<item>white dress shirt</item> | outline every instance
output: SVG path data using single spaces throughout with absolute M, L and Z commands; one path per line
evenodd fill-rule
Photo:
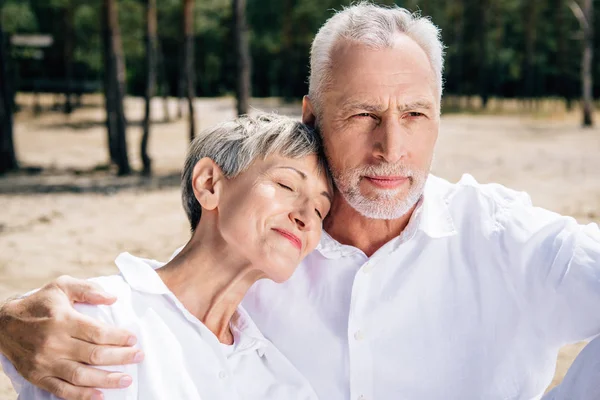
M 317 397 L 307 381 L 279 351 L 261 334 L 245 311 L 240 307 L 231 324 L 234 341 L 233 347 L 221 344 L 213 333 L 187 310 L 169 290 L 153 269 L 163 265 L 155 261 L 140 259 L 124 253 L 116 259 L 121 275 L 93 279 L 108 292 L 118 297 L 117 302 L 110 306 L 76 305 L 79 311 L 110 324 L 128 329 L 138 337 L 137 346 L 144 350 L 145 360 L 138 365 L 103 367 L 112 371 L 122 371 L 132 376 L 133 384 L 126 389 L 104 391 L 104 400 L 247 400 L 279 400 L 290 399 L 315 400 Z M 19 399 L 30 400 L 43 400 L 56 399 L 53 395 L 34 387 L 19 376 L 7 360 L 3 358 L 3 366 L 19 395 Z
M 600 333 L 600 232 L 596 224 L 580 225 L 573 219 L 531 206 L 528 195 L 494 184 L 482 185 L 466 174 L 456 185 L 430 175 L 421 202 L 404 232 L 386 244 L 370 257 L 355 247 L 342 245 L 325 233 L 318 248 L 305 259 L 289 281 L 281 284 L 260 280 L 248 293 L 243 304 L 259 328 L 312 384 L 321 399 L 330 400 L 471 400 L 539 399 L 553 378 L 558 349 L 564 344 L 584 339 Z
M 543 397 L 544 400 L 596 400 L 600 399 L 600 337 L 595 339 L 586 346 L 577 357 L 560 385 L 556 387 Z

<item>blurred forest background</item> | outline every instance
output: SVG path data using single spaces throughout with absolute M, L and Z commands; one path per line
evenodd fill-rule
M 343 0 L 0 0 L 0 300 L 38 287 L 62 274 L 83 278 L 115 273 L 114 258 L 123 250 L 142 257 L 164 260 L 190 237 L 188 224 L 180 203 L 179 176 L 189 141 L 199 129 L 259 109 L 300 117 L 300 99 L 306 93 L 310 44 L 319 27 L 337 10 L 351 3 Z M 432 18 L 441 28 L 447 51 L 444 75 L 445 84 L 440 131 L 432 173 L 454 182 L 467 172 L 481 182 L 495 182 L 530 193 L 536 205 L 576 218 L 581 223 L 600 223 L 600 128 L 594 125 L 594 99 L 600 97 L 600 65 L 593 57 L 600 53 L 599 0 L 381 0 L 374 3 L 402 6 Z M 583 344 L 563 347 L 551 386 L 559 383 Z M 13 400 L 17 398 L 7 378 L 0 372 L 0 400 Z
M 248 112 L 248 97 L 280 97 L 286 100 L 298 99 L 307 92 L 308 59 L 311 41 L 317 30 L 332 13 L 351 2 L 338 0 L 51 0 L 0 0 L 4 50 L 2 83 L 5 102 L 16 108 L 14 93 L 21 92 L 65 94 L 62 107 L 67 114 L 76 107 L 81 94 L 105 91 L 107 122 L 110 155 L 121 176 L 130 173 L 125 140 L 126 119 L 121 102 L 125 95 L 187 98 L 238 95 L 238 113 Z M 375 3 L 402 6 L 431 17 L 442 29 L 443 40 L 447 47 L 445 70 L 445 111 L 489 108 L 491 99 L 515 98 L 521 100 L 518 107 L 535 108 L 538 100 L 552 98 L 562 101 L 567 110 L 579 105 L 578 100 L 584 99 L 583 125 L 592 125 L 593 96 L 600 94 L 600 82 L 593 84 L 593 77 L 600 75 L 600 63 L 592 62 L 592 55 L 600 47 L 599 31 L 593 29 L 600 12 L 591 0 L 380 0 Z M 0 171 L 14 169 L 18 159 L 11 155 L 10 128 L 3 123 Z M 195 131 L 193 101 L 180 105 L 172 116 L 167 113 L 164 118 L 180 118 L 186 108 L 190 116 L 190 137 Z M 144 173 L 151 173 L 150 157 L 143 151 Z M 148 143 L 151 117 L 144 124 L 144 142 Z M 41 111 L 40 103 L 34 98 L 34 109 Z M 493 102 L 497 111 L 502 109 L 502 102 Z M 9 119 L 5 110 L 3 120 Z

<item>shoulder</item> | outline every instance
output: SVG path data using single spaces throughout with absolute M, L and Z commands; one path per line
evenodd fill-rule
M 434 195 L 442 200 L 455 221 L 487 221 L 500 224 L 511 209 L 521 207 L 528 208 L 532 207 L 530 196 L 524 192 L 511 189 L 496 183 L 479 183 L 472 175 L 464 174 L 458 182 L 454 183 L 432 175 L 429 177 L 425 191 L 425 195 Z
M 131 288 L 121 275 L 108 276 L 92 278 L 88 280 L 101 286 L 103 290 L 117 298 L 116 302 L 109 306 L 103 305 L 98 306 L 79 303 L 74 304 L 75 309 L 81 313 L 101 321 L 108 323 L 115 324 L 115 321 L 120 314 L 126 313 L 131 306 Z
M 514 190 L 500 184 L 494 183 L 479 183 L 472 175 L 464 174 L 458 182 L 454 183 L 432 175 L 429 177 L 426 190 L 431 190 L 437 193 L 450 205 L 458 203 L 470 202 L 476 205 L 494 205 L 497 207 L 507 207 L 517 203 L 531 205 L 531 201 L 529 196 L 526 192 Z

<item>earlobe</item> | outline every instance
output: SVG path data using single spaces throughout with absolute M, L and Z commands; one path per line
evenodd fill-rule
M 192 177 L 192 185 L 194 194 L 197 200 L 203 209 L 212 210 L 218 206 L 220 194 L 221 181 L 224 177 L 221 169 L 212 159 L 205 157 L 198 161 L 194 167 Z
M 304 95 L 302 103 L 302 122 L 307 125 L 314 127 L 316 122 L 316 116 L 310 99 L 308 95 Z

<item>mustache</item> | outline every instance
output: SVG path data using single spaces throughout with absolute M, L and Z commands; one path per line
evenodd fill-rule
M 398 164 L 382 163 L 384 164 L 369 165 L 363 166 L 355 169 L 354 174 L 358 173 L 360 175 L 389 176 L 394 176 L 413 177 L 415 173 L 413 169 L 404 164 Z

